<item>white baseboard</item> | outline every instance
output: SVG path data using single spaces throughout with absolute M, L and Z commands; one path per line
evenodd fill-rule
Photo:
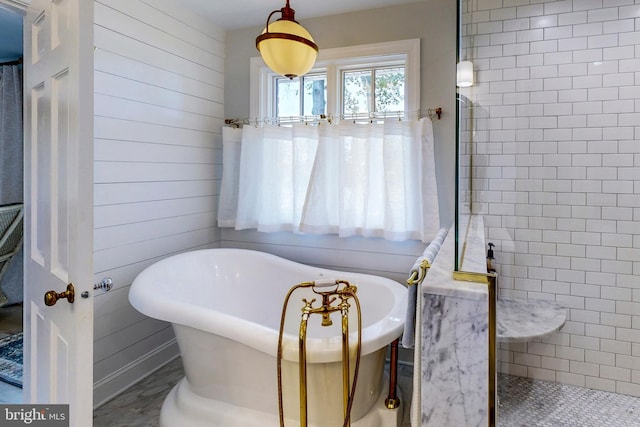
M 179 356 L 179 351 L 176 339 L 174 337 L 172 340 L 131 362 L 104 378 L 94 383 L 94 409 L 98 408 L 121 393 L 128 388 L 142 380 Z

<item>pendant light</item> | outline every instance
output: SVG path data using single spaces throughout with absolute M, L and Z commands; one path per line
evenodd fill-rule
M 287 0 L 284 8 L 271 12 L 267 19 L 267 24 L 261 35 L 256 38 L 256 46 L 268 67 L 275 72 L 291 79 L 306 74 L 313 66 L 317 57 L 318 48 L 309 32 L 294 20 L 295 11 L 289 6 L 289 0 Z M 281 18 L 270 24 L 271 17 L 277 12 L 281 12 Z

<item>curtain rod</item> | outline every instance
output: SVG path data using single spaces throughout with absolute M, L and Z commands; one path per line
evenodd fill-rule
M 334 118 L 345 120 L 368 120 L 388 118 L 396 118 L 401 119 L 406 117 L 405 112 L 373 112 L 371 113 L 358 113 L 335 116 L 322 114 L 318 115 L 297 116 L 277 117 L 265 117 L 260 119 L 256 118 L 233 118 L 225 119 L 224 123 L 236 128 L 242 125 L 256 124 L 298 123 L 302 122 L 307 123 L 314 123 L 327 120 L 330 124 Z M 444 110 L 440 107 L 426 109 L 426 114 L 422 116 L 418 110 L 417 117 L 420 118 L 426 116 L 432 120 L 436 119 L 440 120 Z
M 5 62 L 0 62 L 0 66 L 4 66 L 21 65 L 23 62 L 23 58 L 17 58 L 19 59 Z

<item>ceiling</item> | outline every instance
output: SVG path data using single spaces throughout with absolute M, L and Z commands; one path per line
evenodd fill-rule
M 286 0 L 235 0 L 231 1 L 209 0 L 174 0 L 197 13 L 218 26 L 227 30 L 264 25 L 270 12 L 280 9 L 285 6 Z M 296 11 L 296 19 L 304 25 L 304 19 L 357 11 L 416 2 L 420 0 L 290 0 L 290 7 Z M 279 18 L 280 14 L 275 14 L 274 18 Z
M 284 7 L 286 0 L 234 0 L 230 1 L 212 0 L 173 0 L 222 28 L 228 30 L 264 25 L 270 12 Z M 296 18 L 304 24 L 304 19 L 397 5 L 415 2 L 419 0 L 290 0 L 290 5 L 296 12 Z M 22 56 L 22 16 L 6 9 L 0 7 L 0 62 L 15 59 Z M 278 18 L 279 14 L 273 17 Z

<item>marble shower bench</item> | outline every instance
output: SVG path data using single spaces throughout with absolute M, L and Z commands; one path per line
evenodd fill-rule
M 526 342 L 541 338 L 559 330 L 564 324 L 566 320 L 566 309 L 553 301 L 539 300 L 503 299 L 499 298 L 497 302 L 497 342 Z
M 495 325 L 490 325 L 490 299 L 495 297 L 487 284 L 454 279 L 455 233 L 450 232 L 423 282 L 420 291 L 422 295 L 420 353 L 421 373 L 420 383 L 421 427 L 457 426 L 486 426 L 495 421 L 497 397 L 495 384 L 496 378 L 491 378 L 489 367 L 492 359 L 495 374 L 497 349 L 495 344 L 490 353 L 489 330 L 494 327 L 497 342 L 520 342 L 533 340 L 554 332 L 561 328 L 566 319 L 566 310 L 553 302 L 533 300 L 497 299 Z M 483 220 L 481 216 L 472 216 L 469 222 L 463 265 L 460 270 L 471 274 L 486 275 L 486 258 Z M 493 393 L 493 407 L 489 402 Z

